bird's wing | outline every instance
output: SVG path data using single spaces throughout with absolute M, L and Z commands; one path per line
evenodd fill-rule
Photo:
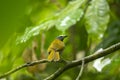
M 48 60 L 50 61 L 54 60 L 55 56 L 55 51 L 53 50 L 51 50 L 48 56 Z

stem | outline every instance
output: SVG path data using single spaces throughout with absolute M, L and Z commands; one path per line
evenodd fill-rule
M 82 63 L 80 71 L 76 79 L 77 80 L 79 80 L 82 75 L 84 67 L 84 59 L 82 59 Z

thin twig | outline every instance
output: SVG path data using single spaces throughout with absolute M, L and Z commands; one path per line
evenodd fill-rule
M 80 71 L 76 79 L 77 80 L 79 80 L 82 75 L 84 67 L 84 59 L 82 59 L 82 63 Z

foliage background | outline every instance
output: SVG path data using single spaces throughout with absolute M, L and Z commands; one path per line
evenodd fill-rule
M 47 57 L 47 49 L 52 40 L 57 36 L 66 34 L 68 37 L 65 41 L 66 47 L 62 55 L 61 55 L 63 59 L 69 60 L 80 59 L 80 57 L 85 55 L 86 56 L 91 54 L 95 51 L 101 48 L 105 48 L 120 41 L 120 11 L 119 9 L 120 5 L 120 1 L 118 0 L 89 0 L 91 1 L 85 0 L 31 0 L 10 0 L 4 1 L 6 0 L 0 0 L 0 74 L 2 74 L 24 63 L 24 61 L 28 61 L 28 55 L 25 55 L 25 59 L 27 58 L 27 60 L 24 60 L 23 55 L 24 50 L 27 48 L 33 50 L 35 46 L 36 48 L 33 53 L 37 56 L 37 59 L 42 59 Z M 117 51 L 116 54 L 112 54 L 108 56 L 103 59 L 108 58 L 111 60 L 111 63 L 106 65 L 102 70 L 101 72 L 97 71 L 93 66 L 94 61 L 86 65 L 83 74 L 81 78 L 83 80 L 119 80 L 120 78 L 120 64 L 119 51 Z M 11 75 L 6 78 L 8 80 L 35 80 L 42 79 L 48 76 L 58 69 L 59 67 L 63 66 L 62 64 L 58 63 L 51 63 L 42 65 L 39 66 L 43 66 L 43 67 L 39 69 L 35 67 L 34 70 L 40 71 L 34 74 L 34 73 L 25 68 Z M 58 78 L 57 80 L 73 80 L 77 77 L 79 70 L 79 66 L 74 68 L 67 71 Z M 36 59 L 36 58 L 32 58 L 31 61 L 37 60 Z M 91 2 L 88 5 L 87 2 Z

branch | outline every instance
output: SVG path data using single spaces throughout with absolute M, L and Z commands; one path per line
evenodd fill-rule
M 42 59 L 44 60 L 40 60 L 29 63 L 27 63 L 17 67 L 17 68 L 11 70 L 1 75 L 0 74 L 0 79 L 6 77 L 15 72 L 21 69 L 26 67 L 31 66 L 42 63 L 45 63 L 49 61 L 46 59 Z
M 105 56 L 114 52 L 120 49 L 120 42 L 116 44 L 115 44 L 110 47 L 108 47 L 108 48 L 96 53 L 97 54 L 93 54 L 84 58 L 84 63 L 87 63 L 99 58 Z M 67 63 L 64 67 L 60 68 L 54 73 L 45 79 L 43 80 L 54 80 L 59 76 L 65 71 L 69 69 L 77 66 L 82 64 L 82 59 L 80 60 L 76 60 L 69 62 L 63 61 L 61 62 Z M 6 77 L 15 72 L 21 69 L 26 67 L 31 66 L 42 63 L 45 63 L 50 62 L 46 59 L 42 59 L 44 60 L 40 60 L 29 63 L 24 64 L 20 66 L 5 73 L 0 76 L 0 79 Z
M 84 62 L 87 63 L 99 58 L 105 56 L 114 52 L 120 49 L 120 41 L 119 43 L 112 45 L 112 46 L 105 49 L 101 51 L 96 53 L 97 54 L 93 54 L 84 58 Z M 45 79 L 43 80 L 54 80 L 59 76 L 65 71 L 69 69 L 77 66 L 82 64 L 82 59 L 80 60 L 75 60 L 61 68 L 59 68 L 56 72 L 49 76 Z

